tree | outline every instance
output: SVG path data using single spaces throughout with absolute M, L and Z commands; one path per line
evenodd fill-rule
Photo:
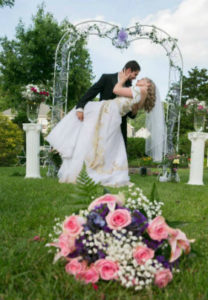
M 82 37 L 77 43 L 74 51 L 72 51 L 71 56 L 70 64 L 69 81 L 68 105 L 68 109 L 72 108 L 80 99 L 90 86 L 93 78 L 92 71 L 92 64 L 89 53 L 85 47 L 86 46 L 86 42 Z
M 187 110 L 183 107 L 188 99 L 198 98 L 201 101 L 205 101 L 208 107 L 208 76 L 207 69 L 204 68 L 200 69 L 198 67 L 194 67 L 188 72 L 188 76 L 183 76 L 183 81 L 182 102 L 181 109 L 180 132 L 180 136 L 179 149 L 180 153 L 184 153 L 189 154 L 190 152 L 190 142 L 188 139 L 188 132 L 194 131 L 194 122 L 193 118 L 194 118 L 193 114 L 187 114 Z
M 12 7 L 14 4 L 15 0 L 0 0 L 0 7 L 7 6 Z
M 193 67 L 188 73 L 188 76 L 183 76 L 183 83 L 182 102 L 183 106 L 188 98 L 189 99 L 197 98 L 201 101 L 205 101 L 208 106 L 208 76 L 207 69 L 203 68 L 201 70 L 197 67 Z
M 54 68 L 54 63 L 55 51 L 58 43 L 65 30 L 66 26 L 74 26 L 65 21 L 60 26 L 50 13 L 45 13 L 42 5 L 38 10 L 36 15 L 32 19 L 32 24 L 29 28 L 25 28 L 24 24 L 21 21 L 16 28 L 16 39 L 9 41 L 6 37 L 1 39 L 2 52 L 0 54 L 0 88 L 1 94 L 8 107 L 13 107 L 20 110 L 25 108 L 25 101 L 21 96 L 21 87 L 30 83 L 50 85 L 52 87 Z M 85 48 L 86 44 L 85 40 L 81 39 L 77 43 L 74 51 L 71 56 L 70 67 L 70 79 L 69 86 L 70 90 L 69 95 L 69 104 L 73 101 L 76 102 L 89 86 L 91 84 L 92 72 L 91 61 L 87 49 Z
M 207 70 L 203 68 L 203 69 L 199 70 L 197 66 L 188 72 L 188 77 L 184 76 L 183 79 L 182 103 L 181 112 L 181 123 L 180 130 L 181 134 L 186 134 L 186 133 L 194 130 L 193 125 L 193 115 L 191 114 L 187 114 L 185 109 L 184 106 L 187 100 L 190 99 L 196 98 L 200 100 L 201 101 L 205 101 L 208 107 L 208 75 Z

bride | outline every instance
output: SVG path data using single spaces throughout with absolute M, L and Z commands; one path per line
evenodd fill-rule
M 150 131 L 154 133 L 150 138 L 146 148 L 147 155 L 153 155 L 153 158 L 160 159 L 163 151 L 163 146 L 157 147 L 164 138 L 164 125 L 158 129 L 162 132 L 156 132 L 157 125 L 164 123 L 164 117 L 162 114 L 162 121 L 160 120 L 154 124 L 153 123 L 158 115 L 158 110 L 152 109 L 161 106 L 160 100 L 157 96 L 156 87 L 152 80 L 145 78 L 137 81 L 136 86 L 127 88 L 122 86 L 129 77 L 122 71 L 119 82 L 114 86 L 113 93 L 119 96 L 112 100 L 105 100 L 98 102 L 88 102 L 84 109 L 85 121 L 80 121 L 76 115 L 76 108 L 73 109 L 57 124 L 46 138 L 50 145 L 58 151 L 62 158 L 62 164 L 58 174 L 59 182 L 72 183 L 76 183 L 76 180 L 85 162 L 88 175 L 97 183 L 107 186 L 121 186 L 129 184 L 128 166 L 126 150 L 120 127 L 122 116 L 131 111 L 134 113 L 143 108 L 147 113 L 147 126 Z

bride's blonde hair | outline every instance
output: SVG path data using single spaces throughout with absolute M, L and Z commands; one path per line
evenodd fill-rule
M 150 83 L 150 85 L 149 85 L 147 90 L 147 94 L 144 104 L 144 110 L 148 112 L 150 112 L 153 108 L 155 106 L 156 96 L 156 87 L 154 83 L 151 79 L 147 78 L 142 78 L 144 79 Z

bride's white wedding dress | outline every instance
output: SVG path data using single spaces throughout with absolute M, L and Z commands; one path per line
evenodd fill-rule
M 70 111 L 52 130 L 46 138 L 50 145 L 58 151 L 63 159 L 62 164 L 58 174 L 59 182 L 75 183 L 84 163 L 86 164 L 87 173 L 96 183 L 99 182 L 103 185 L 108 186 L 120 186 L 129 184 L 128 166 L 126 150 L 120 127 L 121 121 L 121 117 L 132 110 L 132 105 L 140 101 L 140 87 L 131 87 L 134 98 L 118 97 L 112 100 L 105 100 L 98 102 L 88 102 L 84 109 L 84 121 L 78 120 L 75 108 Z

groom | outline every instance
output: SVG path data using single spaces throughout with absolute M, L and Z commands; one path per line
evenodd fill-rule
M 76 114 L 79 120 L 82 121 L 84 120 L 84 107 L 88 101 L 93 100 L 99 93 L 100 95 L 100 101 L 103 100 L 108 100 L 113 99 L 117 96 L 113 93 L 113 89 L 119 79 L 119 73 L 116 73 L 112 74 L 103 74 L 99 80 L 91 87 L 89 89 L 82 98 L 81 98 L 76 107 Z M 126 81 L 125 86 L 127 87 L 131 86 L 132 80 L 136 79 L 137 75 L 139 74 L 140 68 L 139 64 L 135 61 L 134 60 L 127 62 L 123 69 L 129 77 L 129 81 Z M 135 113 L 131 112 L 126 115 L 122 117 L 121 131 L 124 139 L 125 145 L 127 144 L 127 116 L 131 118 L 135 118 L 136 114 Z

